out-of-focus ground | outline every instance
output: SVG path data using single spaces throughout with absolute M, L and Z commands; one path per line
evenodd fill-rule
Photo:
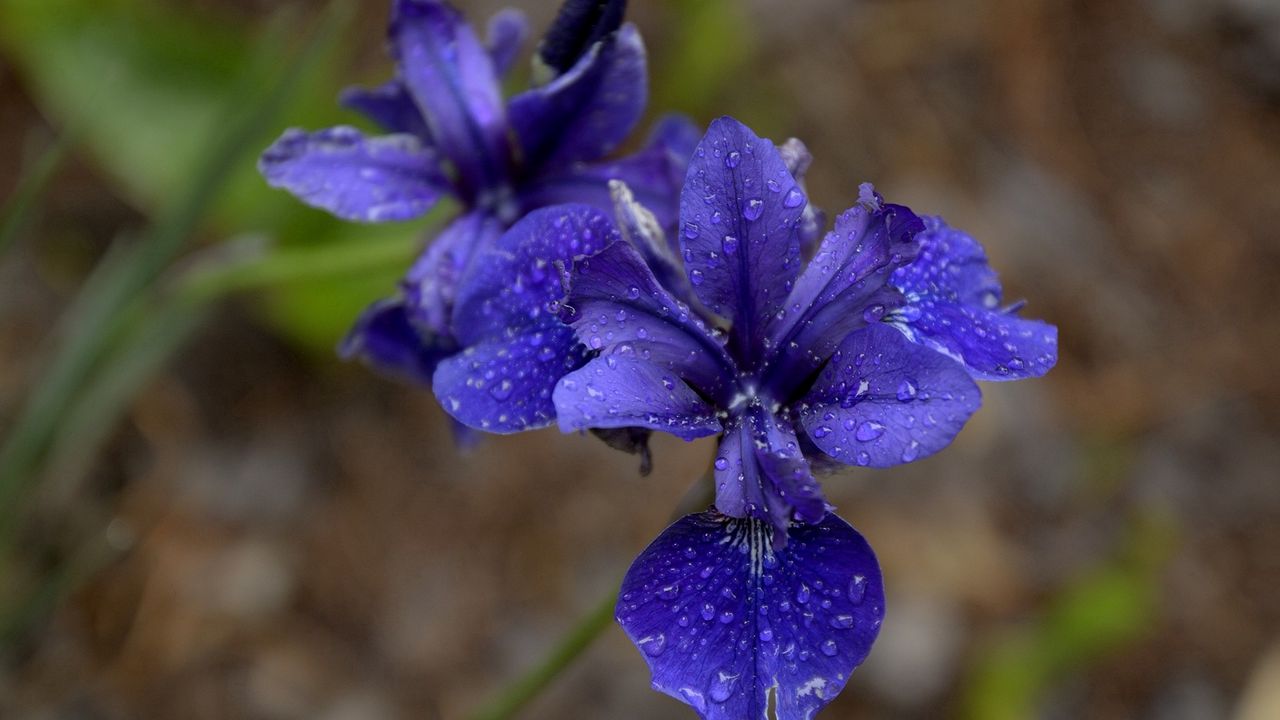
M 846 208 L 867 179 L 891 199 L 946 218 L 984 241 L 1011 297 L 1031 300 L 1025 313 L 1060 325 L 1061 362 L 1045 380 L 984 386 L 986 404 L 948 451 L 890 471 L 847 471 L 823 480 L 829 498 L 878 550 L 887 584 L 888 618 L 871 657 L 822 718 L 1261 720 L 1280 716 L 1280 193 L 1280 4 L 1263 0 L 941 0 L 712 3 L 723 18 L 673 0 L 632 7 L 651 51 L 655 108 L 688 109 L 702 121 L 727 112 L 780 140 L 795 134 L 814 151 L 810 193 L 828 211 Z M 250 293 L 228 302 L 133 403 L 83 483 L 46 483 L 28 500 L 19 555 L 34 578 L 76 556 L 69 538 L 103 536 L 108 558 L 76 576 L 5 648 L 0 674 L 0 718 L 367 719 L 462 717 L 527 668 L 618 579 L 708 462 L 711 445 L 658 440 L 654 475 L 638 478 L 635 460 L 586 437 L 561 437 L 554 431 L 487 439 L 468 453 L 457 450 L 430 393 L 386 381 L 291 338 Z M 148 217 L 90 152 L 74 154 L 17 247 L 0 260 L 0 433 L 48 361 L 45 336 L 110 240 L 144 226 Z M 615 627 L 525 715 L 531 719 L 693 717 L 685 706 L 650 690 L 641 656 Z M 38 143 L 64 124 L 39 98 L 30 70 L 0 44 L 0 197 L 8 196 Z M 374 80 L 391 70 L 380 51 L 384 6 L 370 2 L 342 35 L 358 60 L 335 75 L 339 83 Z M 277 7 L 271 1 L 201 2 L 190 8 L 250 28 Z M 541 29 L 552 4 L 522 3 Z M 463 4 L 474 19 L 499 7 L 488 1 Z

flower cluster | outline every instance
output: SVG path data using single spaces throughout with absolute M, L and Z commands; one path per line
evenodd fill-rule
M 820 239 L 821 215 L 810 205 L 801 177 L 811 158 L 796 140 L 778 147 L 730 117 L 717 119 L 684 157 L 671 157 L 677 144 L 664 144 L 664 169 L 685 168 L 682 185 L 665 195 L 621 170 L 629 164 L 575 167 L 599 183 L 570 203 L 521 202 L 508 229 L 486 200 L 454 224 L 489 227 L 468 242 L 467 262 L 450 266 L 448 301 L 429 305 L 442 314 L 423 326 L 411 280 L 400 303 L 414 332 L 397 338 L 394 353 L 429 352 L 432 389 L 452 419 L 475 430 L 510 433 L 556 424 L 565 432 L 590 430 L 642 449 L 654 430 L 689 440 L 717 435 L 714 508 L 677 521 L 640 554 L 623 581 L 616 617 L 652 667 L 654 687 L 686 702 L 705 719 L 765 718 L 769 706 L 783 719 L 809 718 L 835 697 L 870 650 L 884 614 L 884 590 L 877 562 L 865 539 L 832 512 L 814 472 L 835 464 L 886 467 L 922 459 L 947 447 L 982 402 L 976 380 L 1011 380 L 1042 375 L 1056 363 L 1057 329 L 1002 306 L 1001 287 L 978 242 L 940 221 L 887 202 L 868 184 Z M 351 181 L 348 167 L 331 172 L 304 155 L 300 163 L 330 210 L 376 195 L 409 197 L 393 184 L 385 192 Z M 483 146 L 455 148 L 455 191 L 491 186 Z M 596 43 L 561 79 L 624 41 L 619 30 Z M 522 186 L 502 177 L 518 198 L 546 191 L 540 180 Z M 448 332 L 449 352 L 427 347 L 421 327 L 433 338 Z M 413 53 L 400 52 L 403 76 L 417 72 Z M 378 356 L 370 330 L 378 323 L 365 320 L 365 352 Z M 404 7 L 444 9 L 438 3 L 403 1 Z M 441 137 L 447 123 L 432 121 L 429 137 Z M 600 18 L 581 25 L 598 35 Z M 443 90 L 434 87 L 421 96 L 434 101 Z

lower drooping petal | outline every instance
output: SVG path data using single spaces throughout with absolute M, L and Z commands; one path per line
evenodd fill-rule
M 950 358 L 907 340 L 899 331 L 880 322 L 852 333 L 840 346 L 799 406 L 800 421 L 812 442 L 825 453 L 846 464 L 887 467 L 926 457 L 947 446 L 981 404 L 981 393 L 965 368 Z
M 455 219 L 446 226 L 411 268 L 401 283 L 401 288 L 415 320 L 436 333 L 452 337 L 451 316 L 459 281 L 475 255 L 491 245 L 502 233 L 502 223 L 486 211 L 473 211 Z
M 372 305 L 363 313 L 340 346 L 339 353 L 345 359 L 360 359 L 380 372 L 420 384 L 429 384 L 438 362 L 457 350 L 446 339 L 424 333 L 413 324 L 409 311 L 401 300 L 383 300 Z
M 887 319 L 902 328 L 911 339 L 954 357 L 965 365 L 976 379 L 999 381 L 1042 376 L 1057 363 L 1057 328 L 1046 323 L 1019 318 L 1013 310 L 1000 308 L 1002 289 L 981 245 L 969 235 L 948 226 L 939 218 L 927 218 L 928 231 L 920 235 L 921 251 L 915 262 L 896 271 L 891 280 L 906 296 L 908 304 Z
M 865 659 L 879 631 L 884 612 L 883 586 L 877 560 L 864 539 L 844 521 L 830 512 L 819 524 L 793 526 L 785 549 L 772 549 L 769 527 L 760 521 L 732 519 L 713 512 L 686 516 L 663 532 L 635 561 L 622 584 L 616 618 L 651 666 L 653 687 L 691 705 L 704 720 L 763 720 L 772 705 L 778 720 L 809 720 L 842 690 L 854 669 Z
M 408 220 L 426 213 L 451 187 L 440 169 L 436 153 L 410 134 L 368 138 L 354 128 L 342 126 L 311 133 L 295 130 L 286 131 L 260 158 L 259 169 L 271 186 L 287 190 L 309 205 L 326 210 L 343 219 L 361 222 L 383 222 Z
M 556 412 L 561 431 L 570 432 L 591 428 L 644 428 L 663 431 L 688 441 L 720 432 L 721 426 L 715 412 L 683 381 L 653 363 L 625 355 L 610 355 L 594 359 L 578 370 L 561 379 L 554 392 Z

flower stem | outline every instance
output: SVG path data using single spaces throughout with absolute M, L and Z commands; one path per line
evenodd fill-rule
M 597 605 L 576 623 L 542 662 L 510 685 L 489 705 L 471 716 L 471 720 L 510 720 L 543 691 L 589 647 L 613 622 L 618 592 L 616 588 L 599 601 Z M 671 519 L 676 520 L 691 512 L 701 511 L 713 501 L 714 484 L 707 476 L 695 483 L 681 500 Z

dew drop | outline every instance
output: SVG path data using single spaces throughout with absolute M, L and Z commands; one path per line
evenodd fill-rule
M 909 402 L 917 397 L 918 390 L 918 386 L 914 380 L 910 379 L 905 379 L 899 384 L 896 395 L 898 400 L 902 402 Z
M 738 238 L 732 235 L 725 235 L 722 242 L 724 252 L 728 255 L 732 255 L 737 252 L 739 245 Z
M 881 424 L 871 421 L 865 421 L 857 427 L 855 434 L 856 439 L 862 442 L 870 442 L 882 436 L 885 431 L 885 426 Z
M 838 629 L 848 629 L 853 627 L 854 623 L 854 619 L 852 615 L 839 615 L 832 618 L 829 622 L 832 627 Z
M 646 654 L 652 657 L 656 657 L 662 654 L 665 649 L 666 639 L 664 634 L 659 633 L 639 642 Z
M 678 584 L 672 584 L 662 587 L 658 594 L 661 599 L 666 600 L 673 600 L 679 595 L 679 588 Z
M 785 194 L 783 201 L 783 205 L 788 208 L 794 208 L 803 204 L 806 198 L 802 192 L 797 188 L 793 187 Z
M 865 576 L 861 575 L 854 575 L 850 582 L 848 590 L 848 599 L 851 604 L 855 605 L 859 605 L 864 601 L 867 587 L 867 580 Z
M 513 390 L 513 383 L 508 379 L 504 379 L 490 386 L 489 391 L 490 395 L 496 400 L 500 402 L 507 400 L 511 397 Z
M 692 269 L 689 274 L 689 278 L 691 283 L 696 286 L 701 285 L 704 279 L 704 275 L 702 271 L 698 269 Z
M 727 459 L 723 457 L 719 457 L 714 461 L 714 465 L 717 470 L 722 471 L 726 470 L 729 464 Z
M 757 220 L 762 216 L 764 209 L 764 201 L 758 198 L 753 198 L 746 201 L 742 213 L 744 218 L 748 221 L 753 221 Z
M 731 697 L 739 675 L 731 674 L 722 669 L 718 671 L 709 689 L 709 695 L 712 700 L 719 703 L 723 703 Z
M 731 169 L 739 166 L 741 159 L 741 153 L 735 150 L 727 154 L 724 161 L 725 166 Z
M 828 639 L 821 644 L 820 649 L 823 654 L 829 657 L 832 657 L 836 655 L 838 651 L 838 647 L 834 640 Z

